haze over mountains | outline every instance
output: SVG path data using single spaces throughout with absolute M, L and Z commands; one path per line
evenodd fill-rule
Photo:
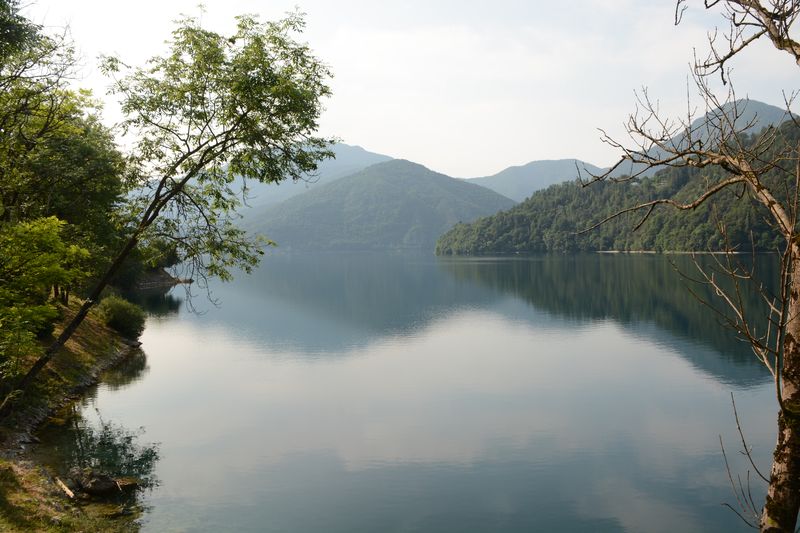
M 370 152 L 360 147 L 338 144 L 333 147 L 337 159 L 322 161 L 316 175 L 307 181 L 254 185 L 249 203 L 253 208 L 246 213 L 244 227 L 264 234 L 285 249 L 347 250 L 412 248 L 433 250 L 437 239 L 459 222 L 469 223 L 479 218 L 497 214 L 504 217 L 482 222 L 480 232 L 468 236 L 462 224 L 456 241 L 441 248 L 443 253 L 487 253 L 489 249 L 477 251 L 485 245 L 497 252 L 559 249 L 573 237 L 561 235 L 563 227 L 575 225 L 566 211 L 580 212 L 583 219 L 603 210 L 605 204 L 616 204 L 622 190 L 608 189 L 609 198 L 602 200 L 599 194 L 582 195 L 573 184 L 545 196 L 549 187 L 603 173 L 606 169 L 575 159 L 533 161 L 525 165 L 510 167 L 492 176 L 468 179 L 456 179 L 432 171 L 419 164 Z M 750 124 L 749 132 L 780 123 L 789 117 L 783 109 L 755 101 L 738 101 L 738 128 Z M 707 138 L 706 122 L 718 120 L 713 112 L 692 122 L 694 138 Z M 561 211 L 552 215 L 538 215 L 530 210 L 548 209 L 553 201 Z M 668 181 L 677 193 L 685 183 L 686 177 L 680 176 Z M 542 221 L 534 224 L 549 228 L 546 235 L 534 230 L 529 217 Z M 520 202 L 526 205 L 506 214 L 501 212 Z M 672 140 L 677 145 L 686 141 L 682 133 Z M 550 226 L 556 219 L 561 226 L 556 233 Z M 658 169 L 650 169 L 641 176 L 652 177 Z M 635 172 L 640 169 L 627 164 L 627 172 Z M 612 174 L 617 177 L 623 173 L 622 165 Z M 537 234 L 520 233 L 522 226 Z M 577 201 L 582 207 L 563 208 Z
M 782 238 L 770 225 L 768 212 L 740 189 L 719 191 L 713 199 L 688 212 L 666 207 L 656 208 L 641 225 L 643 212 L 629 213 L 610 219 L 627 208 L 667 197 L 684 204 L 700 197 L 712 183 L 721 183 L 728 176 L 722 168 L 711 165 L 703 168 L 667 167 L 647 176 L 621 182 L 605 181 L 583 188 L 574 183 L 557 184 L 533 194 L 530 198 L 510 209 L 472 223 L 458 224 L 440 237 L 436 247 L 436 254 L 471 255 L 488 255 L 514 253 L 621 251 L 720 251 L 730 247 L 734 249 L 764 251 L 780 249 Z M 785 147 L 800 143 L 800 128 L 792 120 L 780 121 L 785 115 L 781 112 L 770 115 L 783 123 L 774 125 L 774 141 L 759 154 L 763 161 L 780 161 Z M 786 175 L 774 168 L 760 177 L 771 190 L 783 190 Z M 757 142 L 757 135 L 739 139 L 745 147 Z M 720 224 L 725 228 L 725 238 L 719 231 Z M 761 109 L 772 107 L 759 103 Z M 746 116 L 743 125 L 750 122 Z

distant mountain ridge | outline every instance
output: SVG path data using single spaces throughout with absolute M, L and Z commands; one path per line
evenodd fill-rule
M 589 178 L 588 174 L 601 174 L 604 169 L 576 159 L 563 159 L 559 160 L 539 160 L 530 162 L 524 165 L 510 167 L 494 175 L 490 176 L 469 179 L 468 181 L 488 188 L 520 203 L 538 190 L 544 189 L 554 184 L 577 179 L 579 175 L 585 178 Z
M 553 184 L 572 181 L 578 178 L 590 178 L 590 174 L 598 175 L 607 171 L 609 167 L 599 167 L 577 159 L 563 159 L 559 160 L 536 160 L 520 166 L 513 166 L 491 176 L 472 178 L 468 180 L 491 189 L 518 202 L 522 202 L 535 192 L 546 188 Z M 733 126 L 749 133 L 756 132 L 767 126 L 777 126 L 790 117 L 785 109 L 754 100 L 743 99 L 723 105 L 721 112 L 727 114 L 736 106 L 739 116 Z M 714 124 L 719 121 L 720 112 L 712 111 L 692 121 L 691 129 L 706 142 L 708 138 L 704 133 L 704 126 L 708 123 Z M 652 176 L 657 172 L 657 168 L 647 169 L 642 165 L 624 163 L 611 173 L 612 178 L 644 171 L 641 176 Z M 678 134 L 673 141 L 677 146 L 684 142 L 683 134 Z M 658 157 L 661 152 L 656 150 L 652 153 Z
M 614 217 L 628 208 L 668 197 L 683 205 L 708 191 L 709 183 L 720 183 L 728 176 L 722 168 L 711 165 L 703 168 L 681 167 L 666 167 L 651 177 L 641 177 L 620 183 L 607 180 L 582 189 L 577 183 L 560 183 L 535 193 L 528 199 L 509 210 L 466 224 L 458 224 L 440 238 L 435 249 L 438 254 L 469 255 L 516 253 L 618 251 L 696 252 L 724 250 L 728 247 L 745 251 L 767 251 L 780 249 L 782 238 L 768 222 L 769 216 L 764 207 L 739 190 L 728 189 L 718 192 L 713 199 L 688 212 L 659 206 L 642 222 L 643 212 L 627 213 Z M 796 146 L 800 140 L 800 128 L 791 120 L 775 128 L 775 142 L 760 155 L 764 161 L 779 160 L 786 146 Z M 786 175 L 777 167 L 761 175 L 762 182 L 773 191 L 786 187 Z M 757 137 L 742 137 L 745 148 L 757 142 Z M 785 210 L 790 211 L 785 199 L 781 198 Z M 720 225 L 725 228 L 725 237 L 719 232 Z
M 458 222 L 466 222 L 510 208 L 515 202 L 484 187 L 434 172 L 421 165 L 403 160 L 391 160 L 370 166 L 361 171 L 320 186 L 275 206 L 263 206 L 247 216 L 245 225 L 250 229 L 264 234 L 284 248 L 325 250 L 428 249 L 432 251 L 437 237 Z
M 337 144 L 333 148 L 337 158 L 321 162 L 317 176 L 306 181 L 262 185 L 257 183 L 249 203 L 255 207 L 246 214 L 245 226 L 265 234 L 287 249 L 348 249 L 433 248 L 436 238 L 459 222 L 468 223 L 480 217 L 491 216 L 556 184 L 574 181 L 579 176 L 599 175 L 608 170 L 577 159 L 542 160 L 508 168 L 492 176 L 461 180 L 431 171 L 421 165 L 370 152 L 356 146 Z M 542 244 L 521 245 L 519 238 L 536 239 L 536 229 L 527 221 L 513 223 L 513 235 L 502 234 L 504 224 L 484 221 L 483 227 L 492 233 L 468 236 L 464 224 L 460 225 L 458 241 L 470 241 L 442 247 L 442 253 L 481 253 L 477 249 L 526 249 L 559 248 L 572 238 L 561 235 L 561 229 L 549 228 Z M 748 125 L 750 131 L 769 125 L 777 125 L 789 116 L 783 109 L 759 102 L 742 100 L 727 105 L 737 105 L 739 112 L 737 127 Z M 702 138 L 704 124 L 718 120 L 718 114 L 710 113 L 693 122 L 694 134 Z M 587 216 L 605 209 L 600 203 L 581 207 Z M 640 169 L 621 166 L 612 175 L 617 176 Z M 543 197 L 538 197 L 530 206 L 544 207 Z M 564 213 L 560 211 L 555 218 L 545 218 L 564 222 Z M 560 193 L 572 197 L 571 189 L 559 189 Z M 618 193 L 609 188 L 607 202 Z M 511 219 L 517 220 L 521 211 L 516 209 Z M 679 134 L 673 141 L 677 144 L 684 142 Z M 652 169 L 642 175 L 651 176 L 658 169 Z M 661 187 L 655 181 L 650 186 Z

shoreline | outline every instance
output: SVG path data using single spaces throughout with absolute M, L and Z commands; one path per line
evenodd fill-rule
M 753 255 L 753 252 L 725 251 L 668 251 L 646 250 L 598 250 L 598 251 L 588 253 L 605 254 L 628 254 L 651 255 Z M 762 255 L 769 252 L 756 252 L 756 255 Z
M 70 498 L 62 489 L 53 472 L 36 460 L 31 452 L 38 442 L 35 433 L 49 418 L 81 400 L 87 390 L 101 381 L 102 374 L 120 364 L 140 350 L 141 343 L 126 338 L 102 324 L 90 314 L 81 325 L 60 354 L 41 375 L 41 379 L 30 392 L 31 400 L 27 406 L 15 412 L 0 427 L 0 493 L 4 496 L 0 502 L 0 531 L 95 531 L 100 532 L 135 531 L 139 529 L 135 515 L 121 515 L 116 507 L 105 502 Z M 64 310 L 64 318 L 55 330 L 54 335 L 58 334 L 62 326 L 76 310 L 78 300 L 74 299 Z

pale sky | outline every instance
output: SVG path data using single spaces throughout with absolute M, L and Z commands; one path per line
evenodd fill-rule
M 296 6 L 307 15 L 307 30 L 301 37 L 333 71 L 333 96 L 327 100 L 320 133 L 390 156 L 408 159 L 454 177 L 473 177 L 493 174 L 507 167 L 541 159 L 578 158 L 600 166 L 610 165 L 619 155 L 600 140 L 599 128 L 624 139 L 623 123 L 635 105 L 634 91 L 646 86 L 665 112 L 685 117 L 689 66 L 694 48 L 705 54 L 707 31 L 724 22 L 719 16 L 703 11 L 701 0 L 693 0 L 681 26 L 673 25 L 674 3 L 669 0 L 572 0 L 565 2 L 530 0 L 412 0 L 387 2 L 376 0 L 204 0 L 203 25 L 217 31 L 230 31 L 235 14 L 257 14 L 263 19 L 276 19 Z M 131 3 L 93 0 L 33 0 L 23 13 L 52 29 L 68 25 L 85 63 L 80 84 L 103 97 L 107 83 L 96 69 L 99 54 L 116 54 L 128 64 L 141 65 L 152 55 L 163 53 L 173 22 L 182 13 L 199 15 L 198 0 L 139 0 Z M 778 53 L 766 41 L 741 55 L 733 65 L 736 94 L 782 106 L 784 91 L 800 90 L 800 70 L 785 53 Z M 109 124 L 120 118 L 112 101 L 107 102 L 105 116 Z

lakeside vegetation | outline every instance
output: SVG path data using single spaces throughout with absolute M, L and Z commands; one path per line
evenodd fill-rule
M 13 457 L 30 433 L 43 419 L 98 379 L 99 372 L 126 356 L 145 325 L 141 309 L 115 296 L 152 273 L 181 262 L 192 276 L 230 278 L 230 270 L 255 266 L 264 243 L 233 226 L 232 213 L 242 200 L 231 184 L 239 179 L 273 182 L 314 172 L 318 160 L 330 156 L 330 140 L 314 136 L 329 72 L 295 36 L 303 30 L 303 16 L 295 12 L 276 22 L 262 22 L 248 16 L 237 17 L 235 34 L 227 37 L 202 28 L 198 20 L 187 16 L 176 23 L 166 56 L 152 58 L 144 68 L 130 68 L 117 57 L 104 57 L 101 69 L 112 77 L 125 117 L 120 127 L 134 139 L 124 150 L 115 143 L 120 132 L 102 125 L 101 106 L 88 91 L 73 87 L 79 61 L 67 32 L 51 32 L 23 17 L 18 0 L 0 0 L 0 434 L 5 461 L 0 465 L 0 530 L 113 530 L 120 525 L 106 516 L 92 517 L 53 497 L 53 479 Z M 105 465 L 88 460 L 84 478 L 71 476 L 72 486 L 89 495 L 96 481 L 123 490 Z M 105 443 L 110 434 L 104 426 L 98 438 Z M 131 520 L 122 529 L 137 529 Z M 141 486 L 139 475 L 132 485 Z
M 27 456 L 28 443 L 36 441 L 30 434 L 49 414 L 67 408 L 108 369 L 135 357 L 139 351 L 106 325 L 98 313 L 92 313 L 65 346 L 63 356 L 47 368 L 28 395 L 25 402 L 17 407 L 0 425 L 0 531 L 136 531 L 139 527 L 134 523 L 139 511 L 128 503 L 121 507 L 119 502 L 68 498 L 55 480 L 57 476 L 69 483 L 66 468 L 56 471 Z M 79 301 L 72 299 L 68 305 L 55 304 L 60 317 L 53 325 L 52 334 L 38 342 L 45 343 L 53 336 L 57 335 L 79 309 Z

